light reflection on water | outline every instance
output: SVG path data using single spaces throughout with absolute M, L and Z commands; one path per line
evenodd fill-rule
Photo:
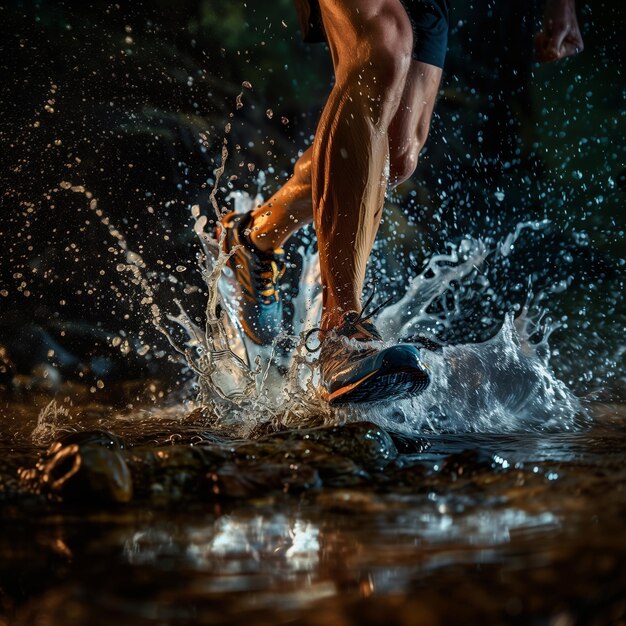
M 230 574 L 239 571 L 263 570 L 270 559 L 272 570 L 286 571 L 313 572 L 317 570 L 323 554 L 332 548 L 333 540 L 326 537 L 323 529 L 315 522 L 299 518 L 292 518 L 280 513 L 250 516 L 244 514 L 226 515 L 205 526 L 181 528 L 175 535 L 149 526 L 135 532 L 124 542 L 124 555 L 129 564 L 136 565 L 156 564 L 165 557 L 190 565 L 200 570 L 211 570 L 216 564 L 228 561 Z M 447 505 L 442 502 L 426 512 L 420 509 L 403 512 L 396 516 L 393 525 L 379 529 L 381 535 L 392 534 L 394 542 L 421 547 L 452 543 L 485 548 L 510 542 L 512 532 L 528 536 L 557 531 L 560 526 L 558 518 L 550 512 L 532 513 L 519 509 L 479 510 L 465 514 L 460 520 L 449 514 Z
M 154 563 L 164 554 L 171 554 L 175 547 L 181 548 L 178 557 L 191 563 L 202 569 L 218 559 L 248 558 L 252 561 L 260 561 L 265 558 L 279 558 L 289 567 L 296 569 L 311 569 L 318 563 L 319 541 L 319 529 L 315 524 L 298 519 L 292 520 L 282 514 L 277 513 L 268 517 L 259 515 L 252 517 L 227 515 L 206 526 L 185 528 L 181 536 L 173 536 L 164 531 L 156 531 L 150 527 L 137 531 L 125 542 L 124 553 L 129 563 L 134 564 Z
M 261 482 L 252 484 L 249 494 L 233 498 L 188 492 L 178 479 L 195 471 L 189 451 L 206 445 L 211 432 L 189 424 L 172 440 L 174 414 L 161 415 L 161 420 L 113 420 L 127 446 L 122 452 L 135 472 L 144 464 L 155 464 L 150 472 L 136 476 L 135 481 L 157 481 L 158 490 L 138 483 L 134 503 L 116 507 L 99 502 L 96 495 L 75 505 L 45 505 L 24 495 L 4 509 L 0 539 L 0 589 L 16 606 L 7 613 L 16 625 L 72 626 L 182 624 L 268 624 L 283 623 L 398 624 L 497 623 L 551 624 L 567 618 L 571 624 L 603 623 L 606 611 L 619 616 L 626 593 L 626 545 L 622 533 L 626 504 L 626 434 L 619 409 L 587 430 L 556 433 L 505 433 L 423 434 L 418 448 L 402 453 L 403 439 L 396 440 L 400 454 L 392 460 L 383 449 L 386 467 L 356 471 L 347 461 L 366 462 L 359 454 L 381 454 L 385 440 L 366 448 L 344 447 L 325 457 L 311 438 L 273 438 L 223 444 L 226 451 L 243 446 L 241 453 L 222 461 L 246 475 L 289 455 L 291 464 L 307 463 L 298 456 L 303 441 L 317 455 L 309 464 L 327 472 L 329 463 L 346 474 L 324 474 L 322 484 L 288 496 Z M 368 442 L 374 431 L 356 429 L 354 425 L 337 428 L 333 445 L 363 436 Z M 102 425 L 103 415 L 89 414 L 76 427 Z M 34 463 L 33 449 L 23 451 L 22 466 Z M 0 466 L 0 478 L 7 481 L 15 467 Z

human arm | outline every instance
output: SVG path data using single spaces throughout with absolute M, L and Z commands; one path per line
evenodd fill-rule
M 582 52 L 584 46 L 576 15 L 575 0 L 546 0 L 542 30 L 535 36 L 535 47 L 537 60 L 542 63 L 554 61 Z

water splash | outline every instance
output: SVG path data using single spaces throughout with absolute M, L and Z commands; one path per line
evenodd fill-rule
M 56 399 L 52 399 L 39 413 L 36 425 L 33 430 L 31 436 L 33 443 L 40 445 L 44 445 L 50 443 L 58 433 L 62 426 L 66 426 L 70 418 L 70 412 L 68 407 L 58 403 Z
M 577 427 L 584 412 L 580 401 L 557 379 L 550 365 L 547 338 L 555 327 L 530 314 L 530 303 L 516 321 L 509 313 L 499 331 L 486 342 L 448 346 L 439 353 L 423 350 L 423 358 L 431 372 L 432 383 L 424 394 L 412 400 L 331 409 L 318 395 L 318 374 L 315 361 L 303 346 L 302 334 L 318 324 L 321 307 L 318 255 L 303 246 L 296 251 L 302 258 L 302 270 L 289 330 L 282 333 L 271 346 L 259 347 L 247 339 L 237 319 L 238 291 L 223 248 L 198 205 L 191 206 L 194 228 L 201 250 L 196 260 L 207 292 L 204 327 L 194 322 L 177 299 L 178 314 L 164 314 L 155 301 L 155 291 L 142 257 L 131 250 L 121 232 L 111 224 L 86 188 L 63 182 L 60 188 L 85 195 L 91 208 L 108 229 L 126 259 L 117 269 L 143 292 L 142 303 L 150 312 L 150 320 L 194 373 L 198 392 L 196 400 L 211 426 L 243 437 L 272 428 L 297 427 L 360 420 L 374 421 L 385 428 L 415 434 L 422 431 L 471 432 L 547 430 L 567 430 Z M 418 335 L 434 337 L 462 316 L 463 299 L 455 286 L 470 280 L 478 286 L 474 298 L 484 297 L 475 280 L 486 260 L 495 256 L 506 256 L 522 233 L 544 229 L 546 221 L 520 223 L 512 233 L 496 244 L 468 238 L 450 246 L 447 253 L 433 255 L 421 273 L 410 281 L 402 298 L 382 311 L 377 322 L 388 344 L 409 339 Z M 247 212 L 263 200 L 238 191 L 227 198 L 238 212 Z M 228 154 L 225 145 L 210 201 L 218 220 L 222 213 L 216 199 L 217 185 Z M 187 340 L 180 342 L 166 326 L 166 319 L 184 330 Z M 433 302 L 448 302 L 447 308 L 433 310 Z M 542 292 L 533 297 L 535 304 L 548 297 Z M 529 338 L 539 335 L 544 339 L 534 343 Z M 452 297 L 441 300 L 445 293 L 452 293 Z
M 180 315 L 170 318 L 185 330 L 189 338 L 186 347 L 178 349 L 197 376 L 200 404 L 209 409 L 215 425 L 249 434 L 262 425 L 280 427 L 363 420 L 373 421 L 384 427 L 412 434 L 422 431 L 474 432 L 575 429 L 583 412 L 580 401 L 557 379 L 550 366 L 547 342 L 551 328 L 542 323 L 541 315 L 533 317 L 528 306 L 516 321 L 509 313 L 498 333 L 486 342 L 445 347 L 440 353 L 423 350 L 423 357 L 431 372 L 432 382 L 427 392 L 412 400 L 330 409 L 317 394 L 318 375 L 314 360 L 305 350 L 301 335 L 317 323 L 321 309 L 318 256 L 300 247 L 303 267 L 290 330 L 279 336 L 271 347 L 259 347 L 247 340 L 237 320 L 237 289 L 231 272 L 226 266 L 228 257 L 212 233 L 205 231 L 208 221 L 194 205 L 194 230 L 202 243 L 202 274 L 208 290 L 207 324 L 204 330 L 193 323 L 180 304 Z M 542 229 L 547 222 L 529 222 L 518 225 L 514 232 L 492 247 L 479 240 L 465 239 L 447 253 L 433 256 L 422 272 L 410 282 L 403 297 L 380 314 L 378 323 L 388 344 L 419 334 L 432 336 L 460 315 L 461 300 L 452 297 L 453 304 L 444 312 L 432 313 L 429 307 L 454 285 L 479 272 L 482 264 L 492 255 L 506 255 L 522 232 Z M 247 212 L 261 200 L 238 192 L 229 197 L 237 212 Z M 534 343 L 529 340 L 541 330 L 542 340 Z
M 528 318 L 522 317 L 515 321 L 510 313 L 499 332 L 487 342 L 446 347 L 439 353 L 424 353 L 431 375 L 431 385 L 422 395 L 410 401 L 404 401 L 375 408 L 367 413 L 362 410 L 346 410 L 346 419 L 370 419 L 389 429 L 414 434 L 418 432 L 496 432 L 570 430 L 578 426 L 582 408 L 580 402 L 554 374 L 550 367 L 546 352 L 541 346 L 529 343 L 527 327 L 533 325 Z

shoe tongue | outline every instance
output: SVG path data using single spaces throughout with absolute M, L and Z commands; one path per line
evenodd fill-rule
M 370 319 L 363 319 L 359 320 L 359 315 L 355 310 L 344 314 L 342 324 L 336 330 L 337 334 L 359 341 L 382 341 L 382 337 Z
M 267 272 L 276 270 L 276 277 L 279 278 L 284 274 L 286 268 L 283 256 L 281 255 L 277 255 L 271 252 L 264 252 L 257 249 L 255 252 L 255 257 L 254 262 L 258 271 Z

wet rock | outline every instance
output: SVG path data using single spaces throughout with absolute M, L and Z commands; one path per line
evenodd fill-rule
M 241 466 L 249 462 L 261 461 L 281 465 L 287 462 L 305 464 L 318 472 L 320 478 L 325 486 L 342 487 L 350 487 L 360 485 L 370 480 L 370 475 L 361 467 L 349 458 L 345 457 L 317 442 L 313 441 L 309 438 L 300 440 L 285 439 L 281 440 L 268 440 L 261 442 L 249 442 L 238 447 L 236 451 L 236 457 Z
M 94 505 L 129 502 L 132 498 L 133 488 L 130 471 L 120 452 L 100 445 L 72 443 L 68 445 L 59 445 L 53 444 L 46 455 L 34 470 L 22 472 L 22 477 L 25 482 L 37 481 L 40 491 L 60 500 L 66 502 Z
M 98 429 L 73 432 L 63 436 L 53 443 L 48 450 L 47 455 L 65 446 L 74 444 L 83 445 L 87 444 L 101 446 L 114 450 L 120 450 L 124 448 L 124 443 L 118 436 L 104 430 Z
M 348 458 L 340 457 L 336 455 L 326 454 L 325 456 L 314 459 L 311 462 L 319 474 L 324 486 L 340 488 L 354 487 L 371 483 L 371 475 L 366 471 Z
M 397 433 L 392 433 L 390 435 L 399 453 L 404 454 L 420 454 L 429 448 L 431 444 L 424 437 L 409 437 L 409 436 Z
M 237 459 L 243 462 L 265 459 L 274 459 L 278 460 L 288 452 L 290 446 L 286 446 L 280 441 L 274 441 L 265 439 L 261 441 L 252 441 L 241 444 L 236 447 L 235 454 Z
M 277 439 L 292 442 L 300 440 L 313 442 L 339 455 L 346 457 L 367 470 L 381 470 L 398 457 L 398 451 L 392 439 L 386 431 L 369 422 L 358 422 L 340 426 L 315 428 L 274 434 L 266 439 L 270 441 Z
M 430 487 L 425 479 L 428 470 L 426 464 L 414 463 L 409 464 L 399 463 L 387 468 L 384 475 L 377 477 L 380 484 L 392 485 L 395 490 L 401 487 L 406 488 L 413 493 L 427 491 Z
M 441 467 L 440 474 L 447 475 L 456 478 L 473 476 L 479 473 L 489 472 L 493 472 L 494 468 L 501 469 L 501 466 L 496 464 L 491 454 L 482 450 L 472 449 L 468 449 L 458 453 L 453 454 L 445 458 Z
M 330 428 L 318 428 L 279 433 L 256 441 L 217 444 L 125 447 L 123 441 L 103 429 L 68 433 L 52 444 L 35 467 L 20 471 L 21 487 L 63 502 L 95 504 L 127 502 L 131 499 L 147 499 L 167 506 L 183 499 L 254 498 L 278 492 L 296 493 L 324 486 L 336 488 L 354 488 L 385 483 L 385 468 L 394 469 L 398 452 L 391 438 L 385 431 L 370 423 L 356 423 Z
M 279 465 L 261 463 L 242 466 L 234 463 L 227 463 L 209 476 L 212 484 L 211 489 L 214 496 L 232 498 L 247 498 L 262 496 L 272 492 L 297 493 L 322 486 L 318 472 L 310 466 L 294 464 L 285 464 Z
M 221 465 L 227 457 L 220 448 L 212 446 L 192 446 L 179 445 L 159 448 L 145 448 L 131 451 L 125 456 L 132 474 L 136 497 L 156 498 L 164 503 L 177 501 L 185 497 L 203 497 L 207 491 L 207 474 L 217 466 Z

